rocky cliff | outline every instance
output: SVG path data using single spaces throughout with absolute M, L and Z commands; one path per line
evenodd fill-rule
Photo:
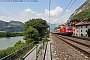
M 84 4 L 83 4 L 77 9 L 75 11 L 70 17 L 71 18 L 76 15 L 79 14 L 79 13 L 84 11 L 90 8 L 90 0 L 86 0 Z
M 13 32 L 23 32 L 23 29 L 24 23 L 23 23 L 19 21 L 12 21 L 8 22 L 0 20 L 0 31 L 8 31 L 6 30 Z

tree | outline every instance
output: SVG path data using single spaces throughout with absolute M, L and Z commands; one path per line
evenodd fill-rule
M 24 31 L 28 29 L 29 25 L 30 26 L 38 30 L 39 34 L 41 38 L 45 36 L 46 35 L 45 31 L 46 32 L 49 26 L 48 25 L 45 20 L 38 18 L 36 19 L 30 19 L 29 21 L 25 22 L 24 29 Z
M 58 26 L 53 29 L 55 30 L 60 29 L 62 27 Z
M 38 31 L 34 28 L 33 29 L 30 25 L 28 29 L 24 31 L 24 39 L 25 39 L 27 44 L 28 44 L 35 41 L 36 43 L 39 39 L 39 35 Z

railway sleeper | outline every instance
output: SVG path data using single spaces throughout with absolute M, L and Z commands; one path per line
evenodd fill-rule
M 85 46 L 90 48 L 90 44 L 88 44 L 84 42 L 79 41 L 71 39 L 66 37 L 60 36 L 61 37 L 69 40 L 77 43 Z M 87 42 L 90 43 L 90 41 Z
M 70 40 L 65 40 L 62 38 L 58 38 L 60 39 L 67 43 L 68 44 L 73 47 L 87 56 L 90 57 L 90 49 L 87 49 L 87 47 L 85 47 L 81 48 L 80 46 L 76 46 L 78 45 L 71 42 L 68 41 Z M 86 48 L 84 49 L 82 48 Z

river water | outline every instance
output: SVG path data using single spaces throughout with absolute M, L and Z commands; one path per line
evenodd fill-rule
M 19 37 L 14 37 L 4 38 L 0 38 L 0 50 L 5 49 L 9 47 L 13 47 L 18 40 L 24 41 L 25 43 L 25 40 L 23 40 L 23 36 L 17 36 Z

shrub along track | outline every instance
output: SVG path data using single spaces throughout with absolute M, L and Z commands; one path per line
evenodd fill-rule
M 68 39 L 68 37 L 55 34 L 52 34 L 52 39 L 53 41 L 52 43 L 53 47 L 52 48 L 53 52 L 52 50 L 53 54 L 52 54 L 54 58 L 55 56 L 57 60 L 66 60 L 64 59 L 69 60 L 90 60 L 90 44 L 89 46 L 90 42 L 90 41 L 86 40 L 76 39 L 78 38 L 73 38 L 69 37 Z M 74 41 L 74 39 L 75 39 L 75 40 Z M 82 43 L 82 41 L 83 41 L 83 42 Z M 84 42 L 85 42 L 85 43 L 84 44 Z

